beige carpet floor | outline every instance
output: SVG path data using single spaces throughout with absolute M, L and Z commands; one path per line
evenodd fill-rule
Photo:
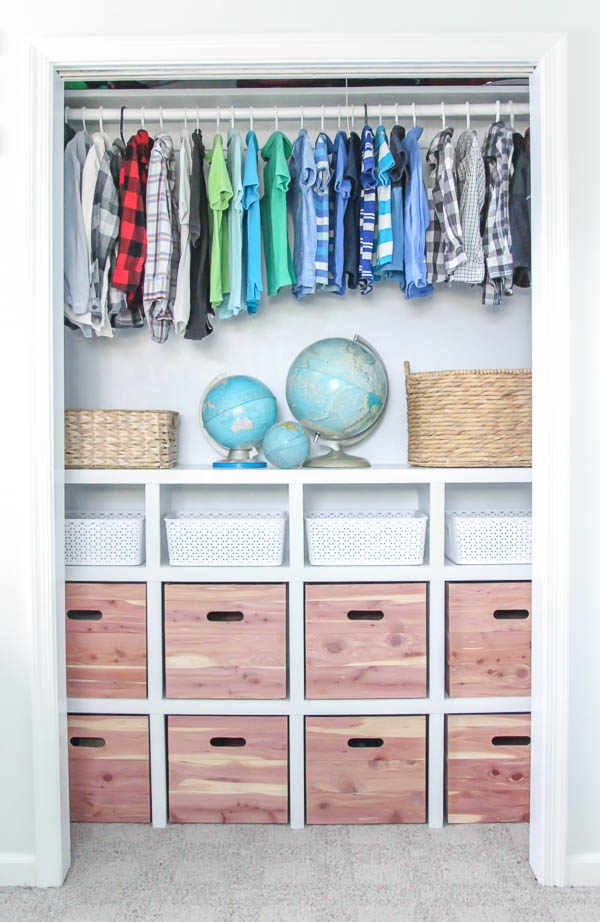
M 72 830 L 73 864 L 63 889 L 0 889 L 0 922 L 236 922 L 600 922 L 600 890 L 543 888 L 535 882 L 527 861 L 527 825 L 456 826 L 433 831 L 421 826 L 314 827 L 299 831 L 273 826 L 183 826 L 157 830 L 142 826 L 108 825 L 73 825 Z

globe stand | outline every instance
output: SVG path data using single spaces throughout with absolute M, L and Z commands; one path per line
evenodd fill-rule
M 227 458 L 213 462 L 213 468 L 236 469 L 242 468 L 246 469 L 251 468 L 266 468 L 266 462 L 253 460 L 256 455 L 256 449 L 231 449 L 228 453 Z
M 332 448 L 328 453 L 308 460 L 304 463 L 303 467 L 320 468 L 362 468 L 371 466 L 369 462 L 364 458 L 348 454 L 340 448 Z

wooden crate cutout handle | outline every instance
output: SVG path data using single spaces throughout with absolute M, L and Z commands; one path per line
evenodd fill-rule
M 378 748 L 383 746 L 384 742 L 382 738 L 369 738 L 365 737 L 363 738 L 349 738 L 347 745 L 351 748 Z
M 239 611 L 209 611 L 207 614 L 207 620 L 213 622 L 237 622 L 242 621 L 244 617 L 243 612 Z
M 498 620 L 523 620 L 528 618 L 530 613 L 527 609 L 518 609 L 510 610 L 498 609 L 493 612 L 493 617 Z
M 234 748 L 246 746 L 246 740 L 242 737 L 213 737 L 210 741 L 211 746 L 216 747 L 227 747 Z
M 352 621 L 378 621 L 384 619 L 384 612 L 380 610 L 351 610 L 347 612 L 347 618 Z
M 67 616 L 70 620 L 91 621 L 98 621 L 102 619 L 102 611 L 98 610 L 72 609 L 67 611 Z
M 529 736 L 515 736 L 503 735 L 501 736 L 494 736 L 491 741 L 493 746 L 526 746 L 530 745 L 531 739 Z
M 87 737 L 75 736 L 70 738 L 70 744 L 75 747 L 98 748 L 103 748 L 106 744 L 105 739 L 101 737 Z

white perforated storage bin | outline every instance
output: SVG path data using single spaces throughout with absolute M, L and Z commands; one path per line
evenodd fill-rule
M 144 563 L 145 551 L 144 514 L 132 512 L 79 512 L 65 514 L 65 565 L 119 565 L 136 566 Z
M 281 566 L 283 561 L 286 513 L 181 513 L 175 516 L 166 516 L 165 520 L 170 566 Z
M 327 566 L 344 565 L 419 565 L 423 564 L 427 524 L 427 516 L 423 513 L 406 511 L 391 513 L 315 513 L 305 517 L 308 552 L 310 564 Z
M 452 512 L 446 514 L 446 556 L 456 564 L 474 565 L 483 564 L 531 564 L 531 511 L 514 511 Z

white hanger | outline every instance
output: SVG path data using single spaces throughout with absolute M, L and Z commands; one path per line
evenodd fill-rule
M 216 134 L 220 134 L 220 106 L 217 106 L 216 111 Z
M 278 110 L 277 106 L 274 106 L 275 129 L 277 131 L 279 130 L 278 121 Z
M 300 107 L 300 122 L 301 130 L 304 129 L 304 108 L 302 104 Z
M 352 129 L 356 128 L 355 127 L 355 109 L 354 104 L 353 102 L 351 109 L 351 113 Z
M 251 104 L 250 109 L 250 129 L 252 132 L 253 128 L 253 107 Z
M 187 133 L 187 107 L 185 107 L 184 110 L 184 129 Z
M 398 104 L 396 101 L 395 106 L 395 124 L 398 125 L 399 123 Z
M 321 108 L 321 132 L 324 133 L 324 105 L 322 105 Z
M 466 104 L 466 118 L 467 130 L 471 129 L 470 128 L 470 104 L 467 100 Z
M 348 135 L 350 132 L 350 123 L 349 110 L 348 87 L 348 79 L 346 76 L 345 81 L 345 103 L 346 115 L 347 129 Z
M 81 119 L 83 127 L 84 132 L 87 133 L 87 127 L 85 119 L 85 115 L 86 107 L 82 105 L 81 114 Z
M 196 110 L 196 130 L 199 131 L 199 107 L 197 107 Z
M 441 105 L 442 129 L 445 130 L 446 126 L 445 104 L 442 100 Z
M 338 132 L 341 128 L 341 107 L 338 103 L 338 111 L 337 118 L 338 128 Z
M 102 106 L 100 106 L 99 111 L 99 120 L 100 132 L 103 136 L 104 134 L 103 114 L 103 110 Z
M 416 127 L 417 123 L 416 116 L 416 104 L 413 100 L 412 107 L 412 115 L 413 127 Z
M 382 123 L 382 105 L 380 102 L 379 107 L 379 125 L 383 124 Z
M 146 130 L 145 129 L 145 121 L 144 108 L 142 105 L 141 112 L 141 123 L 142 129 Z
M 233 131 L 235 127 L 235 116 L 234 107 L 232 104 L 231 109 L 231 131 Z
M 163 110 L 161 105 L 160 107 L 160 125 L 161 133 L 162 133 L 164 129 L 163 120 Z
M 514 105 L 513 100 L 510 100 L 509 102 L 510 124 L 511 130 L 514 130 L 515 122 L 514 109 Z
M 496 122 L 500 122 L 500 100 L 496 100 Z

